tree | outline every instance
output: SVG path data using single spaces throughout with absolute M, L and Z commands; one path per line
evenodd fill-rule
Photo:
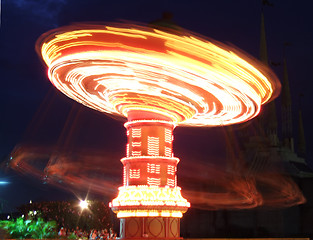
M 11 238 L 20 238 L 18 239 L 29 238 L 38 239 L 53 238 L 57 236 L 57 225 L 55 221 L 50 221 L 46 222 L 41 218 L 36 219 L 38 220 L 24 220 L 24 218 L 18 218 L 15 220 L 6 220 L 0 221 L 0 228 L 1 228 L 7 231 Z
M 79 205 L 77 201 L 53 201 L 49 202 L 35 202 L 23 205 L 18 208 L 19 211 L 27 217 L 27 219 L 32 218 L 36 218 L 40 217 L 47 221 L 55 220 L 59 228 L 62 227 L 66 228 L 70 230 L 78 227 L 83 230 L 99 229 L 109 229 L 112 225 L 110 215 L 110 210 L 105 202 L 99 201 L 88 201 L 89 205 L 87 209 L 82 210 Z

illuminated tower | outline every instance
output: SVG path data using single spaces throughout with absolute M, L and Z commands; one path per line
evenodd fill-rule
M 128 121 L 125 125 L 127 132 L 128 140 L 126 152 L 126 157 L 121 160 L 123 164 L 123 186 L 119 188 L 119 195 L 109 205 L 121 220 L 120 237 L 128 239 L 139 238 L 147 236 L 155 238 L 179 238 L 180 227 L 179 220 L 190 205 L 181 195 L 180 189 L 177 185 L 177 178 L 176 174 L 178 159 L 173 156 L 172 147 L 174 123 L 170 121 L 151 119 L 146 118 L 144 119 L 133 119 Z
M 59 28 L 45 34 L 37 41 L 37 51 L 48 66 L 48 77 L 55 87 L 71 98 L 91 108 L 114 116 L 124 121 L 128 139 L 125 157 L 121 159 L 123 166 L 123 185 L 119 188 L 118 195 L 109 205 L 121 220 L 121 238 L 132 240 L 145 238 L 152 239 L 180 239 L 179 220 L 191 204 L 181 196 L 181 190 L 177 185 L 176 171 L 179 159 L 175 158 L 172 149 L 174 126 L 214 126 L 229 125 L 244 122 L 257 116 L 261 109 L 261 105 L 276 97 L 281 85 L 271 70 L 238 50 L 215 41 L 211 41 L 185 31 L 181 35 L 153 28 L 130 24 L 115 24 L 110 26 L 83 24 Z

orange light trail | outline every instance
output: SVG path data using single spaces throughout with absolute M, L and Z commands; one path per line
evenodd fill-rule
M 61 91 L 69 97 L 87 106 L 102 112 L 127 117 L 131 111 L 152 112 L 166 117 L 178 125 L 189 126 L 209 126 L 228 125 L 246 121 L 256 116 L 260 111 L 262 104 L 277 96 L 280 85 L 275 75 L 268 69 L 252 59 L 245 56 L 236 49 L 190 34 L 183 36 L 141 26 L 128 24 L 116 26 L 86 25 L 65 27 L 49 32 L 38 40 L 37 47 L 49 69 L 48 73 L 50 81 Z

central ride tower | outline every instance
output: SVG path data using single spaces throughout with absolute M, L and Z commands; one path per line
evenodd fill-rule
M 133 111 L 128 114 L 128 121 L 124 125 L 127 131 L 128 142 L 126 149 L 126 157 L 122 158 L 123 168 L 123 186 L 120 187 L 118 195 L 110 204 L 110 206 L 120 220 L 120 237 L 123 239 L 140 239 L 144 238 L 157 239 L 180 239 L 180 219 L 185 211 L 190 207 L 190 203 L 181 196 L 181 188 L 177 186 L 177 179 L 176 172 L 179 159 L 174 156 L 172 148 L 174 124 L 169 118 L 158 114 L 140 111 Z

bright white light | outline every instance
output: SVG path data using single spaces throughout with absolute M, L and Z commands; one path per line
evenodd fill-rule
M 32 200 L 30 200 L 29 203 L 32 204 Z
M 10 219 L 10 215 L 9 216 L 8 214 L 7 219 Z
M 11 182 L 5 181 L 0 181 L 0 185 L 6 185 L 10 183 Z
M 83 200 L 80 201 L 80 206 L 83 210 L 84 209 L 88 208 L 88 204 L 87 201 Z

